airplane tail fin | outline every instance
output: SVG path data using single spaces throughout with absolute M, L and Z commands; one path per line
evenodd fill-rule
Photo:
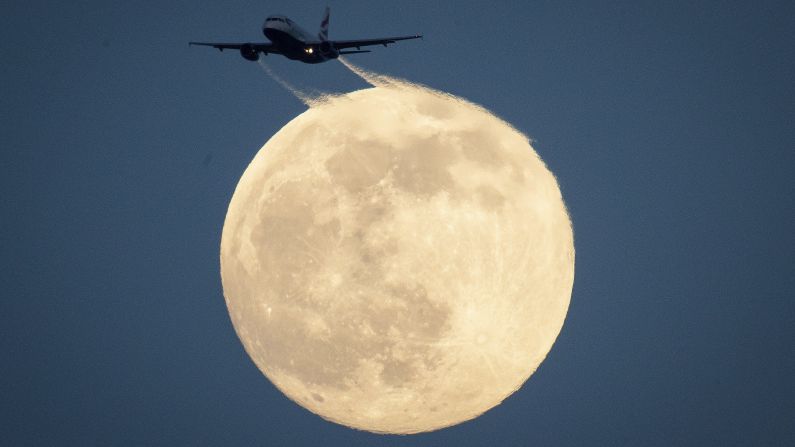
M 329 24 L 330 8 L 327 6 L 322 20 L 320 26 L 319 33 L 318 31 L 318 36 L 321 41 L 325 41 L 328 40 L 328 28 Z

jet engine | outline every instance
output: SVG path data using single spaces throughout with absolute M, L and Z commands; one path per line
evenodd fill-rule
M 333 47 L 331 43 L 327 41 L 320 42 L 319 48 L 320 54 L 326 59 L 333 59 L 339 57 L 339 51 Z
M 243 58 L 250 61 L 257 61 L 259 58 L 259 53 L 253 45 L 248 43 L 241 46 L 240 51 Z

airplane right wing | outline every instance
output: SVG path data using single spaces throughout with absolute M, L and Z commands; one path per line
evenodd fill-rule
M 359 49 L 363 46 L 380 45 L 386 46 L 395 42 L 403 40 L 422 38 L 422 35 L 414 35 L 410 36 L 403 36 L 372 39 L 352 40 L 336 40 L 330 41 L 336 49 L 356 48 Z

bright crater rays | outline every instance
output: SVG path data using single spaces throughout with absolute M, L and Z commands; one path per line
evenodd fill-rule
M 396 81 L 323 101 L 291 121 L 265 144 L 242 176 L 228 209 L 221 244 L 221 265 L 224 293 L 234 326 L 252 360 L 281 391 L 305 408 L 329 420 L 362 430 L 393 433 L 414 433 L 446 427 L 475 417 L 496 405 L 520 387 L 547 355 L 563 324 L 570 300 L 574 270 L 574 249 L 570 222 L 555 179 L 532 149 L 526 137 L 485 110 L 463 100 L 422 87 Z

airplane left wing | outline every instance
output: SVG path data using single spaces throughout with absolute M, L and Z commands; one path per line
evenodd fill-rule
M 398 41 L 422 38 L 422 35 L 414 35 L 410 36 L 391 37 L 374 39 L 350 40 L 334 40 L 329 42 L 337 49 L 356 48 L 358 49 L 363 46 L 380 45 L 388 46 L 387 45 Z
M 189 45 L 204 46 L 210 46 L 222 51 L 226 49 L 234 49 L 239 50 L 244 47 L 250 48 L 252 50 L 263 53 L 282 54 L 273 44 L 265 43 L 218 43 L 196 42 L 189 42 Z

